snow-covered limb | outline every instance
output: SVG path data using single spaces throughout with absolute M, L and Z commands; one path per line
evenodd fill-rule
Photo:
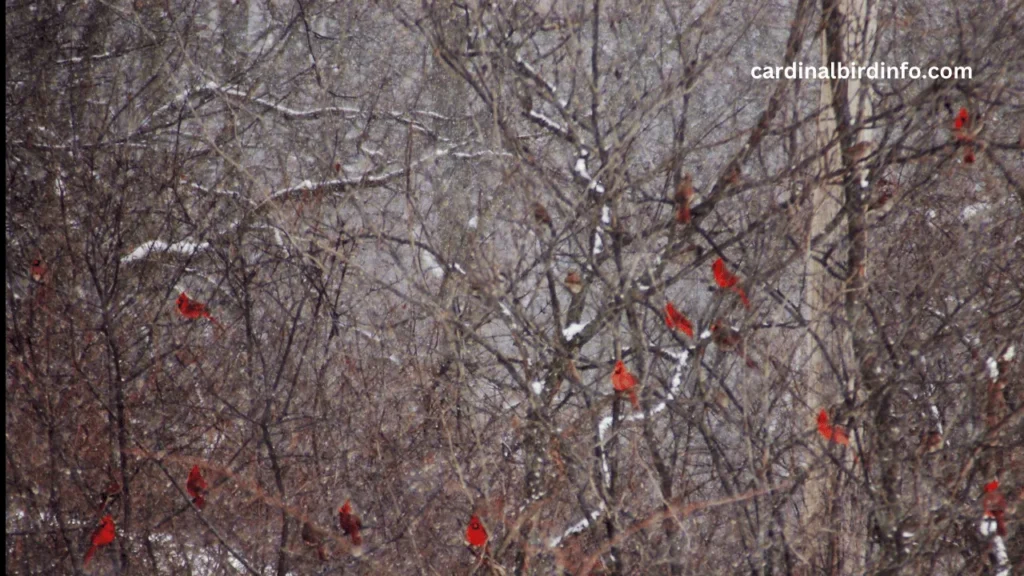
M 534 110 L 530 110 L 528 113 L 528 117 L 536 123 L 556 133 L 564 138 L 569 138 L 568 132 L 559 124 L 545 115 Z
M 143 243 L 121 259 L 122 263 L 128 263 L 141 260 L 147 257 L 153 252 L 171 252 L 186 255 L 192 255 L 199 251 L 209 248 L 209 242 L 196 243 L 187 241 L 178 242 L 170 244 L 161 240 L 151 240 Z
M 551 539 L 548 543 L 549 548 L 553 548 L 558 546 L 564 538 L 583 532 L 589 526 L 592 521 L 596 521 L 601 515 L 601 510 L 594 510 L 589 514 L 589 518 L 584 518 L 567 528 L 562 534 Z
M 990 379 L 994 380 L 999 377 L 999 369 L 997 363 L 995 359 L 989 356 L 986 361 L 987 372 Z
M 586 328 L 587 323 L 573 323 L 568 326 L 563 330 L 563 334 L 564 338 L 568 341 L 572 340 L 572 338 Z

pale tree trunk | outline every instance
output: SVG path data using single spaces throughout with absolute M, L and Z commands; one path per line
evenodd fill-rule
M 822 235 L 846 205 L 848 222 L 846 242 L 827 238 L 820 246 L 840 248 L 830 252 L 807 252 L 806 270 L 807 282 L 804 311 L 810 325 L 805 347 L 808 364 L 805 400 L 812 410 L 807 419 L 812 423 L 818 409 L 835 406 L 841 398 L 853 403 L 854 381 L 859 374 L 854 332 L 858 327 L 859 307 L 850 305 L 851 278 L 843 279 L 838 272 L 846 265 L 861 261 L 866 244 L 864 222 L 864 195 L 867 170 L 854 154 L 843 152 L 862 142 L 873 143 L 872 129 L 860 127 L 863 120 L 873 114 L 869 86 L 855 78 L 821 82 L 816 143 L 822 154 L 819 164 L 820 180 L 814 191 L 809 240 Z M 801 542 L 804 554 L 821 573 L 862 573 L 865 567 L 864 526 L 852 526 L 850 510 L 845 513 L 842 499 L 834 497 L 840 479 L 828 469 L 813 469 L 805 491 L 805 510 L 802 516 Z M 877 25 L 875 3 L 870 0 L 823 0 L 821 35 L 822 64 L 864 65 L 869 61 Z M 852 451 L 847 449 L 847 463 L 852 465 Z M 842 227 L 834 227 L 834 233 L 841 233 Z

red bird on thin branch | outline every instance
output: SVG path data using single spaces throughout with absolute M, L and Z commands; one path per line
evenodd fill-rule
M 198 465 L 194 465 L 189 474 L 186 485 L 187 492 L 193 499 L 192 501 L 200 511 L 205 506 L 205 495 L 208 485 L 202 475 Z
M 193 320 L 203 317 L 207 318 L 216 326 L 220 327 L 219 323 L 210 313 L 206 305 L 198 301 L 189 298 L 185 292 L 181 292 L 176 300 L 176 306 L 179 314 L 188 319 Z
M 636 377 L 627 369 L 622 360 L 618 360 L 615 365 L 611 378 L 614 390 L 618 393 L 627 393 L 634 408 L 639 410 L 639 404 L 635 389 L 636 383 Z
M 91 546 L 86 552 L 83 561 L 83 567 L 87 566 L 96 552 L 100 547 L 109 545 L 114 541 L 116 534 L 114 521 L 111 515 L 106 515 L 102 518 L 100 526 L 93 532 L 91 539 Z
M 362 526 L 360 517 L 352 512 L 352 508 L 349 500 L 346 500 L 344 504 L 338 509 L 339 515 L 339 523 L 344 535 L 349 535 L 353 546 L 358 547 L 362 545 L 362 539 L 360 534 L 360 530 Z
M 43 282 L 47 273 L 47 268 L 44 262 L 40 258 L 36 258 L 31 262 L 30 273 L 31 278 L 36 282 Z
M 982 498 L 983 512 L 984 519 L 989 520 L 994 520 L 996 524 L 996 533 L 1000 536 L 1007 536 L 1005 518 L 1006 500 L 999 490 L 999 484 L 998 480 L 993 480 L 985 485 L 983 489 L 984 493 Z
M 739 278 L 727 270 L 723 259 L 719 258 L 713 263 L 712 267 L 715 280 L 719 287 L 735 291 L 740 297 L 745 307 L 750 308 L 750 303 L 744 290 L 739 284 Z
M 692 338 L 694 334 L 692 324 L 682 313 L 678 312 L 672 303 L 668 302 L 665 307 L 665 322 L 669 329 L 678 329 Z
M 465 539 L 468 544 L 473 547 L 482 547 L 486 545 L 488 538 L 488 534 L 478 516 L 473 514 L 466 529 Z
M 818 432 L 823 438 L 829 441 L 846 446 L 850 445 L 848 435 L 844 429 L 838 425 L 834 426 L 830 423 L 828 412 L 824 409 L 820 409 L 817 419 Z

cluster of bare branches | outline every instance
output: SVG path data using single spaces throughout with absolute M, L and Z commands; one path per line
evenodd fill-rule
M 978 574 L 1024 570 L 1024 240 L 1024 3 L 1014 0 L 970 6 L 946 0 L 745 2 L 246 2 L 9 3 L 7 7 L 6 564 L 10 574 Z M 750 67 L 852 60 L 972 66 L 971 80 L 757 81 Z M 101 517 L 110 514 L 117 534 L 82 565 Z M 203 503 L 187 480 L 196 465 L 207 481 Z M 361 529 L 338 508 L 348 501 L 361 518 Z

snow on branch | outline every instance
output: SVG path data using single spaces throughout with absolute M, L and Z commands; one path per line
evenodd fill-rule
M 124 263 L 129 263 L 147 258 L 153 252 L 170 252 L 190 256 L 198 252 L 209 248 L 209 243 L 205 242 L 197 243 L 186 241 L 170 243 L 160 240 L 151 240 L 143 243 L 137 247 L 130 253 L 120 260 Z

